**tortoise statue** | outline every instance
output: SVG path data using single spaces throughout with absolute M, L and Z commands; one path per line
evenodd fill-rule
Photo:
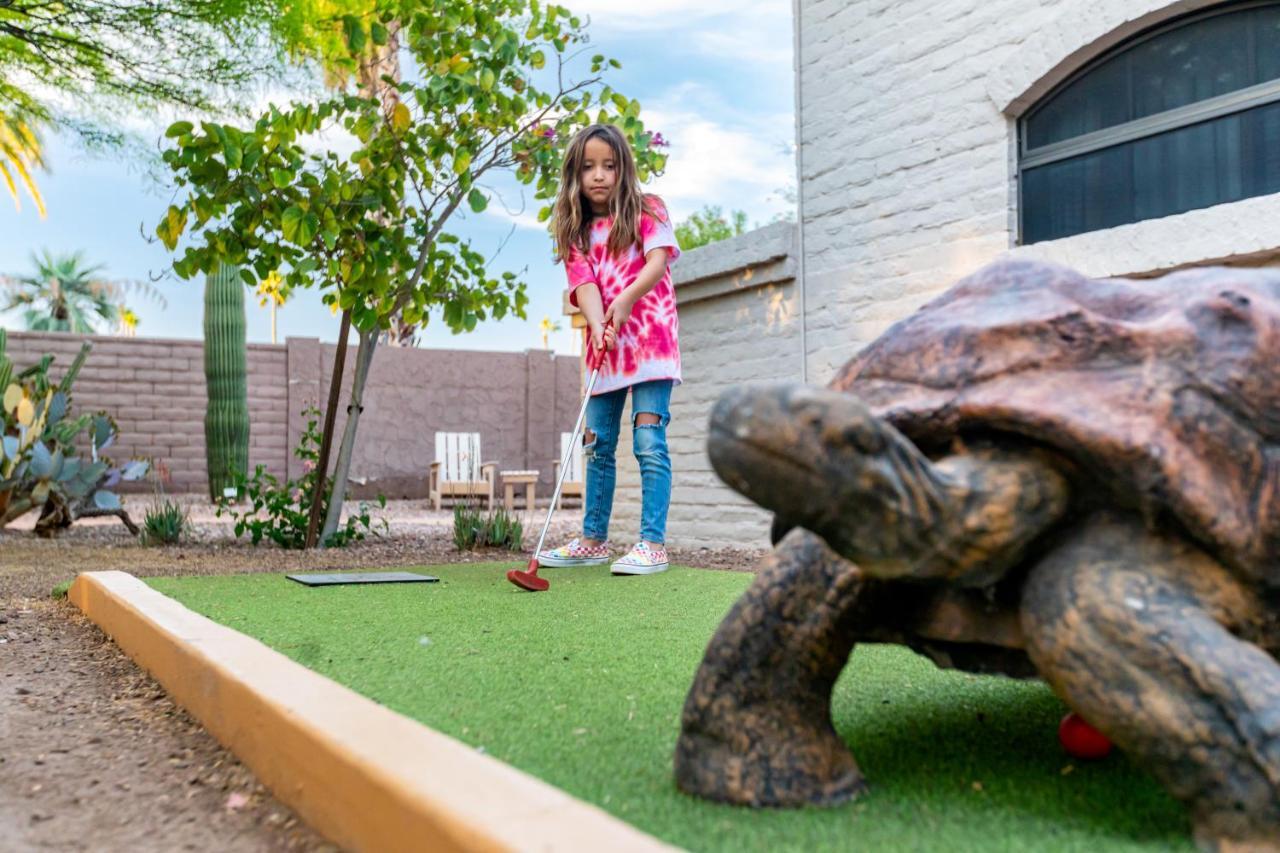
M 796 385 L 747 386 L 723 394 L 711 417 L 708 449 L 714 468 L 727 484 L 775 514 L 774 549 L 714 635 L 685 703 L 674 765 L 679 788 L 707 799 L 756 806 L 835 804 L 857 795 L 866 785 L 852 754 L 832 727 L 831 690 L 857 641 L 905 644 L 945 668 L 1044 679 L 1066 704 L 1116 743 L 1190 809 L 1198 843 L 1212 849 L 1280 849 L 1280 366 L 1280 272 L 1221 268 L 1186 271 L 1151 280 L 1090 280 L 1059 266 L 1003 260 L 977 272 L 887 331 L 845 366 L 827 388 Z

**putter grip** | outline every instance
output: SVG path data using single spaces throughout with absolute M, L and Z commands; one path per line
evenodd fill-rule
M 588 334 L 588 352 L 586 360 L 586 364 L 589 370 L 594 371 L 598 369 L 602 364 L 605 352 L 603 349 L 596 350 L 592 344 L 590 334 Z M 605 326 L 606 330 L 612 326 L 612 322 Z

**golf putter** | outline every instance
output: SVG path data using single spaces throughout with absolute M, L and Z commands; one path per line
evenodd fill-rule
M 537 575 L 539 567 L 538 558 L 544 543 L 554 511 L 558 501 L 571 458 L 583 427 L 586 409 L 591 397 L 604 357 L 604 349 L 596 350 L 588 344 L 588 352 L 587 363 L 592 371 L 567 451 L 560 467 L 560 473 L 542 530 L 532 556 L 526 570 L 512 569 L 507 572 L 507 579 L 517 586 L 529 591 L 546 591 L 549 587 L 549 581 Z M 611 323 L 605 326 L 606 331 L 611 327 Z

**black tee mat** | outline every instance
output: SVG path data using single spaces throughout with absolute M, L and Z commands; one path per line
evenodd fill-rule
M 287 578 L 307 586 L 326 586 L 360 584 L 401 583 L 438 582 L 438 577 L 407 572 L 375 572 L 371 573 L 339 573 L 293 574 L 286 575 Z

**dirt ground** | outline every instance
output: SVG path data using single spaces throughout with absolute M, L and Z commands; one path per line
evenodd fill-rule
M 142 548 L 115 518 L 80 524 L 55 541 L 37 539 L 19 523 L 0 533 L 0 846 L 7 851 L 47 850 L 142 851 L 317 851 L 334 849 L 269 794 L 245 767 L 167 697 L 162 689 L 65 600 L 52 600 L 51 591 L 81 571 L 121 569 L 139 576 L 216 574 L 394 566 L 520 559 L 509 551 L 458 553 L 451 542 L 451 515 L 432 512 L 424 501 L 395 501 L 379 513 L 390 523 L 390 535 L 332 551 L 288 552 L 267 544 L 254 548 L 234 539 L 226 519 L 216 519 L 200 496 L 182 496 L 194 526 L 187 545 Z M 761 552 L 673 549 L 672 562 L 708 568 L 752 570 Z M 548 539 L 556 542 L 580 528 L 580 512 L 558 512 Z M 526 547 L 532 547 L 541 526 L 541 517 L 526 522 Z M 131 498 L 125 505 L 139 522 L 147 502 Z

